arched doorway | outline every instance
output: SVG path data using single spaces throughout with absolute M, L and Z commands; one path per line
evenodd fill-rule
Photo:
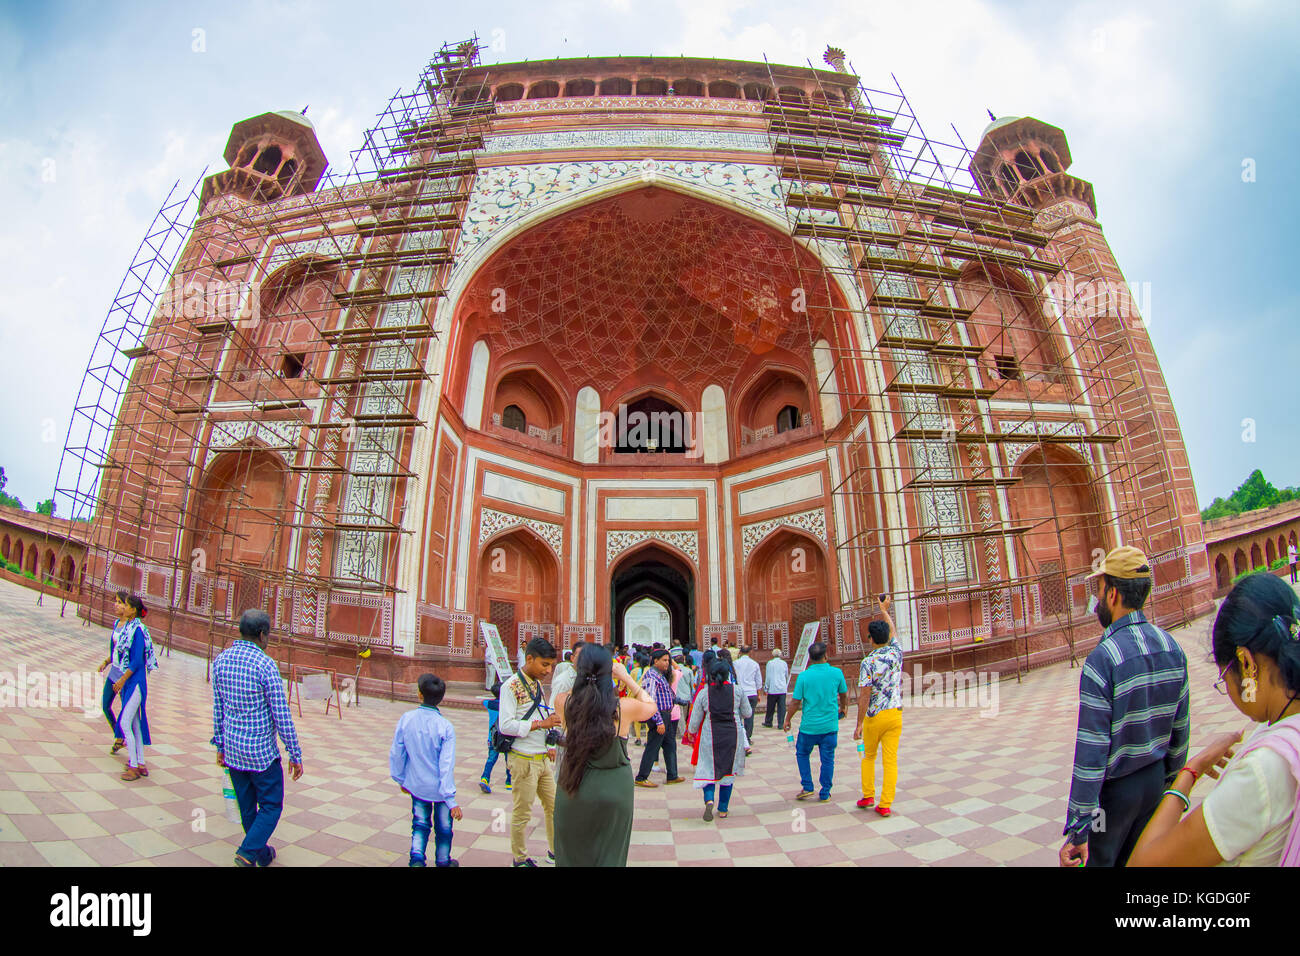
M 668 548 L 650 542 L 620 559 L 613 567 L 610 577 L 611 599 L 611 633 L 616 644 L 632 644 L 632 636 L 625 632 L 627 611 L 647 598 L 666 609 L 669 619 L 668 631 L 672 642 L 698 642 L 695 609 L 695 576 L 690 563 Z
M 1234 576 L 1238 576 L 1246 573 L 1249 569 L 1245 553 L 1240 547 L 1234 552 Z
M 1273 539 L 1270 538 L 1266 540 L 1265 553 L 1265 559 L 1266 567 L 1271 568 L 1277 557 Z
M 1226 590 L 1231 584 L 1232 573 L 1226 555 L 1221 553 L 1216 557 L 1215 564 L 1216 590 Z
M 746 573 L 746 604 L 750 630 L 749 640 L 757 651 L 769 651 L 778 646 L 788 658 L 796 646 L 803 627 L 808 623 L 828 616 L 830 597 L 827 586 L 826 562 L 819 544 L 806 535 L 784 528 L 770 535 L 751 554 Z M 820 634 L 820 638 L 832 644 L 830 635 Z
M 645 647 L 655 645 L 670 646 L 672 642 L 671 623 L 671 613 L 665 605 L 652 597 L 644 597 L 626 607 L 623 616 L 623 633 L 631 645 Z
M 486 542 L 479 560 L 477 605 L 480 618 L 496 625 L 514 666 L 521 646 L 534 637 L 543 636 L 556 644 L 556 623 L 559 604 L 557 560 L 549 547 L 531 531 L 521 527 Z
M 290 497 L 288 486 L 289 473 L 283 459 L 259 446 L 220 453 L 213 461 L 199 487 L 193 510 L 195 521 L 189 553 L 193 559 L 190 588 L 196 610 L 208 607 L 222 581 L 235 592 L 232 599 L 236 614 L 247 608 L 267 608 L 269 576 L 283 570 L 287 547 L 285 506 Z
M 1041 616 L 1067 614 L 1072 604 L 1068 583 L 1070 578 L 1090 570 L 1093 554 L 1105 548 L 1101 519 L 1086 464 L 1071 451 L 1054 446 L 1038 446 L 1026 453 L 1017 464 L 1016 473 L 1022 480 L 1012 488 L 1010 498 L 1013 523 L 1031 528 L 1018 539 L 1017 558 L 1022 576 L 1038 578 Z
M 1232 569 L 1227 564 L 1227 554 L 1222 554 L 1214 559 L 1214 590 L 1221 591 L 1232 583 Z
M 1263 563 L 1263 555 L 1258 543 L 1254 543 L 1251 547 L 1250 557 L 1251 561 L 1251 569 L 1259 568 Z
M 76 579 L 75 572 L 75 562 L 71 555 L 65 555 L 61 561 L 58 577 L 60 584 L 68 588 L 73 588 Z

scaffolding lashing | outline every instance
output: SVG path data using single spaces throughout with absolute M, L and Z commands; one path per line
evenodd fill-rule
M 1074 662 L 1076 642 L 1097 630 L 1086 611 L 1087 578 L 1107 523 L 1124 542 L 1145 545 L 1157 509 L 1176 521 L 1177 503 L 1167 480 L 1163 505 L 1142 504 L 1137 482 L 1161 470 L 1164 446 L 1129 422 L 1120 399 L 1145 397 L 1142 365 L 1113 316 L 1093 310 L 1065 336 L 1049 326 L 1026 347 L 1018 324 L 1023 311 L 1077 313 L 1079 304 L 1059 292 L 1058 275 L 1069 269 L 1075 290 L 1085 290 L 1102 278 L 1101 265 L 1085 242 L 1040 232 L 1032 208 L 973 191 L 970 149 L 927 137 L 896 80 L 894 91 L 869 90 L 852 71 L 823 71 L 809 65 L 819 90 L 811 96 L 781 84 L 769 63 L 772 95 L 764 104 L 770 147 L 783 181 L 790 236 L 818 253 L 814 261 L 796 254 L 804 282 L 822 285 L 831 315 L 804 313 L 820 391 L 843 416 L 825 432 L 829 454 L 840 474 L 830 490 L 849 530 L 838 546 L 853 558 L 839 564 L 842 627 L 871 614 L 876 593 L 891 592 L 904 622 L 915 624 L 916 650 L 979 668 L 1012 659 L 1017 677 L 1031 664 L 1029 636 L 1053 630 L 1063 634 Z M 1019 508 L 1015 490 L 1029 482 L 1037 508 Z M 1190 619 L 1181 589 L 1176 588 L 1183 622 Z M 1015 276 L 1019 294 L 996 279 Z M 832 285 L 849 292 L 839 307 Z

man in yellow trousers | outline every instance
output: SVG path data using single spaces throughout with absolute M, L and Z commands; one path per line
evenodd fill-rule
M 902 721 L 902 651 L 894 636 L 894 627 L 888 612 L 890 599 L 882 594 L 878 601 L 882 619 L 869 622 L 868 631 L 873 647 L 861 663 L 858 684 L 859 689 L 854 740 L 865 740 L 861 766 L 862 798 L 856 803 L 859 808 L 873 808 L 881 817 L 889 817 L 894 799 L 898 773 L 897 757 Z M 875 763 L 877 748 L 883 751 L 883 784 L 878 805 L 875 798 Z

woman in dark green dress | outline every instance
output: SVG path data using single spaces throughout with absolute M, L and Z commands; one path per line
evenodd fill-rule
M 559 774 L 554 815 L 556 866 L 626 866 L 632 829 L 634 784 L 627 751 L 627 735 L 633 723 L 650 719 L 657 710 L 653 697 L 633 680 L 622 665 L 614 662 L 609 651 L 598 645 L 588 645 L 579 657 L 574 687 L 564 704 L 565 756 Z M 616 688 L 619 682 L 627 687 L 627 696 L 619 699 Z

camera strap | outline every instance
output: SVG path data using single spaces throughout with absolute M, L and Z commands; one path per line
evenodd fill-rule
M 532 701 L 532 705 L 529 709 L 520 719 L 527 720 L 531 718 L 533 714 L 544 708 L 541 690 L 540 681 L 538 682 L 536 695 L 534 694 L 533 687 L 529 684 L 526 676 L 520 671 L 518 677 L 530 699 Z

